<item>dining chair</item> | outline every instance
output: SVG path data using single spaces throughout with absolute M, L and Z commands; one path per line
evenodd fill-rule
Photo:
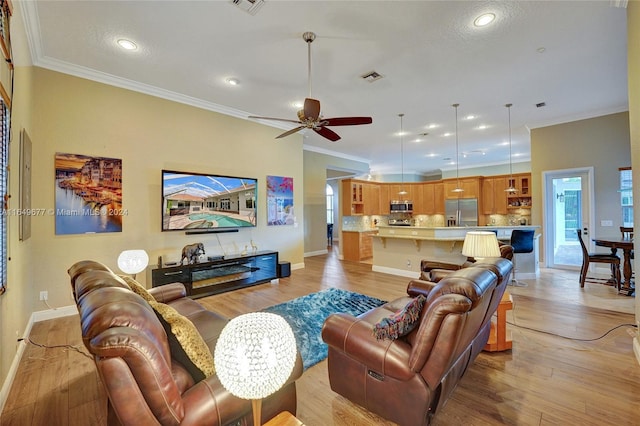
M 632 227 L 628 227 L 620 226 L 620 231 L 623 239 L 633 239 L 634 237 L 634 228 Z M 631 250 L 630 254 L 630 258 L 633 260 L 635 258 L 634 254 L 634 250 Z M 636 276 L 634 275 L 636 274 L 632 273 L 632 277 Z
M 587 249 L 582 237 L 582 232 L 580 229 L 576 229 L 578 240 L 581 246 L 583 257 L 582 265 L 579 279 L 581 288 L 584 287 L 585 282 L 602 283 L 613 283 L 619 292 L 621 287 L 620 257 L 611 253 L 590 253 Z M 587 275 L 590 263 L 604 263 L 610 265 L 611 273 L 611 278 L 603 278 Z

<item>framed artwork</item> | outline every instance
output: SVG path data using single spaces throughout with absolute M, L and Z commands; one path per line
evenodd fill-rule
M 31 211 L 31 172 L 32 150 L 32 143 L 25 129 L 21 131 L 20 146 L 20 163 L 19 180 L 20 210 L 24 212 Z M 31 237 L 31 215 L 25 214 L 19 215 L 19 240 L 24 241 Z
M 122 231 L 122 217 L 127 214 L 127 210 L 122 208 L 122 159 L 95 157 L 76 154 L 56 153 L 55 158 L 55 223 L 56 235 L 105 233 Z
M 293 225 L 295 221 L 293 198 L 293 178 L 289 177 L 267 176 L 267 225 L 271 226 L 286 225 Z

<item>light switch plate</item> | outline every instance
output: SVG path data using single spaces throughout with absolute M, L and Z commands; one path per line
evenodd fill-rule
M 601 220 L 601 226 L 605 227 L 609 227 L 613 226 L 613 221 L 611 220 Z

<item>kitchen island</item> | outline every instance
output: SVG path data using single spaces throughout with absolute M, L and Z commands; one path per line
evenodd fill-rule
M 422 259 L 437 260 L 461 264 L 467 259 L 461 253 L 463 243 L 466 233 L 470 231 L 495 231 L 499 240 L 508 243 L 513 229 L 538 229 L 540 226 L 513 226 L 445 227 L 395 226 L 378 226 L 378 234 L 373 236 L 373 267 L 374 271 L 415 278 L 420 274 L 420 263 Z M 518 279 L 535 279 L 539 274 L 539 233 L 534 238 L 534 252 L 515 254 L 518 271 Z

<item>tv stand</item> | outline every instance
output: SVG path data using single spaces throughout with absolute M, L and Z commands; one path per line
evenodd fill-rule
M 152 288 L 176 282 L 184 283 L 188 296 L 194 298 L 203 297 L 221 293 L 267 282 L 277 278 L 278 252 L 272 251 L 259 251 L 246 255 L 233 255 L 207 262 L 167 267 L 159 267 L 151 269 L 151 276 Z

